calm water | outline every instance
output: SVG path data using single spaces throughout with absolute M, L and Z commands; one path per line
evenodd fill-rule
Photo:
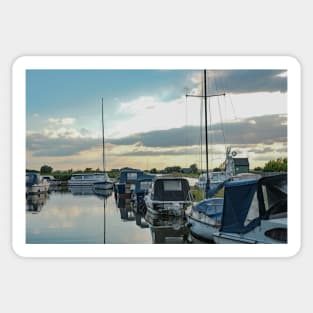
M 48 194 L 35 195 L 26 197 L 26 243 L 49 243 L 53 244 L 68 243 L 73 243 L 83 244 L 87 243 L 98 244 L 109 243 L 113 244 L 124 243 L 186 243 L 186 240 L 193 243 L 201 243 L 190 237 L 187 228 L 183 226 L 186 222 L 181 218 L 174 218 L 162 220 L 158 217 L 149 215 L 143 216 L 136 212 L 136 208 L 132 208 L 129 200 L 125 200 L 115 201 L 114 193 L 108 192 L 104 195 L 95 195 L 90 187 L 77 187 L 68 189 L 52 191 Z

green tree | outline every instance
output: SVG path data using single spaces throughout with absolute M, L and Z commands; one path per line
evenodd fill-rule
M 279 158 L 275 160 L 271 160 L 266 163 L 264 167 L 264 171 L 267 172 L 287 172 L 288 165 L 287 158 L 281 159 L 283 158 Z
M 191 168 L 192 173 L 198 173 L 197 163 L 196 165 L 195 163 L 190 165 L 190 170 Z
M 213 169 L 213 172 L 221 172 L 221 168 L 217 167 Z
M 43 174 L 51 174 L 53 170 L 53 169 L 52 167 L 47 165 L 43 165 L 40 169 L 40 173 Z
M 150 173 L 154 173 L 153 174 L 157 173 L 157 169 L 156 168 L 152 168 L 150 171 Z

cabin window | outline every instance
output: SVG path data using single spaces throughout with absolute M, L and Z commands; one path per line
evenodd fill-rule
M 164 181 L 164 191 L 182 191 L 182 185 L 180 180 L 174 180 L 170 181 Z
M 127 180 L 136 180 L 137 178 L 137 173 L 127 173 Z
M 144 181 L 146 182 L 141 182 L 140 185 L 140 189 L 143 190 L 147 190 L 151 188 L 151 185 L 152 183 L 148 181 Z
M 244 224 L 245 226 L 247 225 L 253 220 L 258 217 L 259 217 L 259 207 L 257 195 L 257 192 L 255 192 L 249 210 Z

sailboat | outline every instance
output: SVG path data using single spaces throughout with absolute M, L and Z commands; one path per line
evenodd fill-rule
M 93 189 L 95 193 L 96 193 L 100 191 L 101 194 L 101 190 L 109 190 L 113 188 L 113 180 L 110 179 L 108 175 L 105 171 L 105 151 L 104 132 L 104 126 L 103 107 L 103 97 L 102 99 L 102 155 L 103 175 L 103 179 L 93 183 Z
M 207 98 L 214 97 L 225 96 L 226 93 L 207 95 L 207 75 L 206 70 L 204 70 L 203 95 L 198 97 L 204 97 L 205 119 L 205 126 L 206 168 L 206 172 L 203 176 L 203 189 L 205 189 L 205 195 L 206 199 L 194 204 L 190 211 L 187 212 L 188 224 L 191 234 L 195 237 L 203 241 L 213 241 L 213 233 L 217 231 L 221 223 L 222 212 L 223 208 L 223 197 L 210 198 L 216 193 L 216 191 L 223 187 L 224 182 L 228 177 L 223 180 L 211 186 L 211 184 L 208 166 L 208 133 Z M 227 150 L 227 156 L 230 151 Z
M 188 226 L 192 235 L 200 240 L 205 241 L 219 243 L 287 243 L 287 174 L 278 174 L 262 177 L 259 175 L 248 174 L 235 176 L 228 178 L 215 187 L 210 186 L 210 178 L 208 170 L 208 151 L 207 128 L 207 98 L 212 96 L 207 96 L 206 91 L 206 70 L 204 70 L 204 89 L 205 111 L 206 141 L 206 177 L 208 177 L 205 188 L 207 198 L 195 204 L 187 214 L 188 222 Z M 224 187 L 224 197 L 213 197 L 213 196 Z

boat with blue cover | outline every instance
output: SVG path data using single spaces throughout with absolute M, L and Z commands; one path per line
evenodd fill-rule
M 116 195 L 119 197 L 126 198 L 131 198 L 131 194 L 135 189 L 136 182 L 143 176 L 144 176 L 144 172 L 140 170 L 136 169 L 129 168 L 121 170 L 120 174 L 120 178 L 118 182 L 114 185 Z
M 134 210 L 143 213 L 145 213 L 145 205 L 144 198 L 146 194 L 148 194 L 149 190 L 151 190 L 153 181 L 156 177 L 153 175 L 144 175 L 138 179 L 135 184 L 135 188 L 132 192 L 131 197 L 133 204 Z
M 44 179 L 39 173 L 35 172 L 27 172 L 26 175 L 26 194 L 36 194 L 48 192 L 49 188 L 49 184 L 48 180 Z
M 272 244 L 287 243 L 287 174 L 278 174 L 276 175 L 267 176 L 257 179 L 251 179 L 226 182 L 225 187 L 223 209 L 220 228 L 212 235 L 215 243 L 263 244 Z

